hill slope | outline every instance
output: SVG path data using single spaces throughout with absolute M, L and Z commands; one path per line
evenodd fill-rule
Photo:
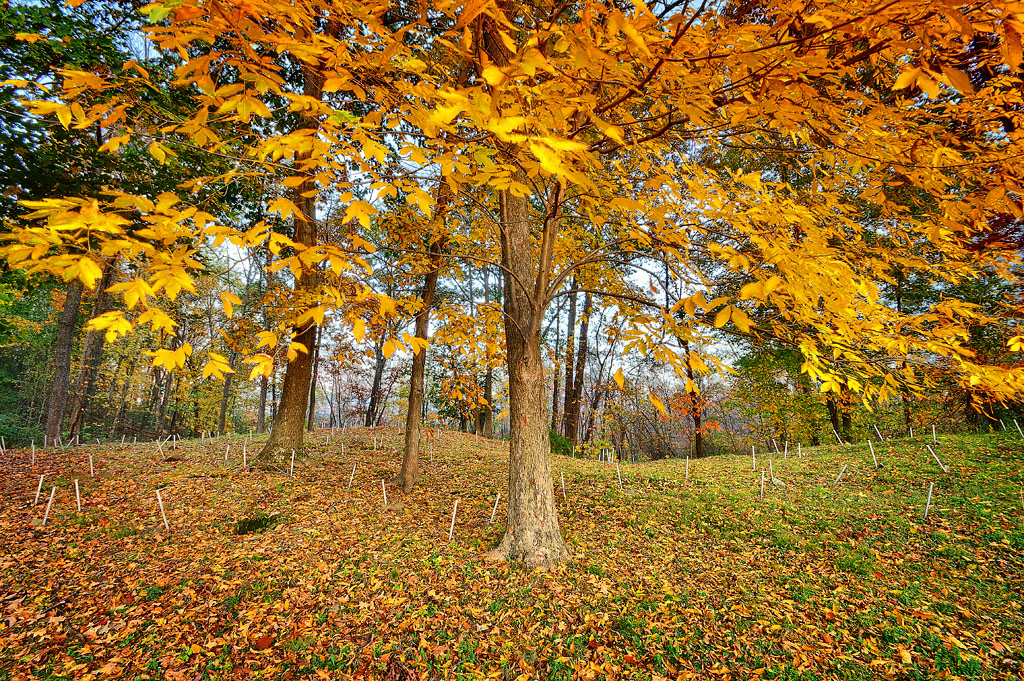
M 42 454 L 33 468 L 25 452 L 10 452 L 0 498 L 0 603 L 0 678 L 303 678 L 639 678 L 1008 678 L 1022 675 L 1024 551 L 1024 444 L 1015 434 L 940 437 L 936 452 L 950 471 L 944 474 L 920 440 L 875 445 L 882 470 L 874 471 L 867 444 L 805 449 L 802 458 L 772 456 L 777 485 L 766 483 L 764 500 L 749 456 L 691 461 L 667 461 L 621 466 L 623 491 L 613 465 L 555 457 L 561 526 L 575 553 L 571 561 L 549 574 L 481 560 L 501 536 L 505 507 L 501 498 L 493 526 L 487 521 L 508 474 L 504 445 L 449 432 L 434 440 L 421 487 L 406 497 L 390 486 L 385 509 L 380 482 L 398 472 L 399 432 L 380 428 L 385 444 L 375 452 L 370 430 L 349 429 L 344 450 L 323 430 L 312 438 L 317 455 L 293 477 L 240 470 L 243 438 L 181 443 L 168 462 L 154 444 Z M 43 517 L 51 483 L 58 485 L 46 528 L 34 526 Z M 171 532 L 164 531 L 155 493 L 160 488 Z M 76 512 L 73 479 L 79 478 L 83 512 Z M 39 506 L 32 506 L 40 473 L 46 476 Z M 452 542 L 448 535 L 454 500 L 459 501 Z M 923 519 L 929 483 L 935 483 L 927 520 Z

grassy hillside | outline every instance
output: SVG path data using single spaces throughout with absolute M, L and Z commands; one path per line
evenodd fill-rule
M 867 444 L 806 449 L 802 458 L 772 456 L 777 485 L 766 484 L 764 500 L 749 455 L 690 462 L 668 461 L 622 466 L 622 492 L 613 465 L 555 457 L 561 525 L 576 554 L 569 563 L 547 574 L 481 559 L 502 535 L 504 495 L 493 525 L 488 524 L 496 494 L 504 489 L 508 462 L 502 444 L 448 432 L 434 442 L 421 487 L 408 497 L 390 487 L 384 509 L 380 481 L 398 472 L 400 435 L 384 429 L 384 446 L 375 452 L 370 431 L 349 430 L 344 451 L 322 431 L 313 438 L 317 457 L 294 475 L 240 471 L 242 438 L 182 443 L 167 461 L 154 444 L 42 454 L 33 468 L 25 452 L 8 453 L 0 486 L 0 679 L 43 678 L 215 679 L 362 678 L 740 679 L 1007 678 L 1022 677 L 1024 562 L 1024 444 L 1016 434 L 942 438 L 935 449 L 950 472 L 944 474 L 919 439 L 875 445 L 882 470 L 874 471 Z M 39 528 L 51 483 L 58 486 L 47 526 Z M 160 488 L 171 532 L 164 531 L 155 493 Z M 76 513 L 73 479 L 79 478 L 83 510 Z M 447 541 L 454 500 L 459 500 L 453 540 Z M 39 505 L 32 507 L 40 473 L 46 475 Z M 929 482 L 935 485 L 927 521 L 923 519 Z

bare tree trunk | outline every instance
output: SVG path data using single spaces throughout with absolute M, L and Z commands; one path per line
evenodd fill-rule
M 386 363 L 386 359 L 383 353 L 383 339 L 381 338 L 374 345 L 375 371 L 365 417 L 364 424 L 367 428 L 374 426 L 377 418 L 377 412 L 381 395 L 383 373 Z
M 505 268 L 504 289 L 505 332 L 506 336 L 510 419 L 508 514 L 506 532 L 498 547 L 488 555 L 493 559 L 509 558 L 523 561 L 532 567 L 547 567 L 567 558 L 569 550 L 562 537 L 556 509 L 547 430 L 546 388 L 541 353 L 541 324 L 543 306 L 525 286 L 543 276 L 544 262 L 539 276 L 534 263 L 528 199 L 500 191 L 502 262 Z M 517 182 L 528 182 L 521 170 L 512 175 Z M 558 208 L 562 200 L 560 191 L 554 200 Z
M 700 406 L 700 396 L 696 393 L 691 393 L 693 397 L 692 410 L 692 416 L 694 428 L 694 458 L 702 458 L 704 454 L 702 426 L 702 416 Z M 683 339 L 682 344 L 687 364 L 686 369 L 687 377 L 690 383 L 696 388 L 696 381 L 693 369 L 691 365 L 691 352 L 689 342 Z
M 268 388 L 268 378 L 262 375 L 260 383 L 260 392 L 257 416 L 256 432 L 260 434 L 265 433 L 265 428 Z
M 559 309 L 556 319 L 556 335 L 554 351 L 555 360 L 553 385 L 551 405 L 551 430 L 556 431 L 559 420 L 559 406 L 560 378 L 561 374 L 558 362 L 561 341 L 560 332 L 560 324 L 561 318 Z
M 306 409 L 313 364 L 312 346 L 315 340 L 316 324 L 311 320 L 295 333 L 294 340 L 307 348 L 288 363 L 284 379 L 281 400 L 268 441 L 256 459 L 257 465 L 264 468 L 275 468 L 289 460 L 293 451 L 300 460 L 304 457 L 303 441 Z M 311 159 L 311 152 L 296 153 L 296 170 L 306 175 L 304 181 L 296 188 L 294 202 L 300 210 L 294 217 L 294 241 L 310 247 L 316 243 L 316 188 L 310 168 L 304 167 Z M 306 65 L 303 70 L 304 80 L 303 94 L 317 100 L 322 98 L 323 77 L 314 66 Z M 297 278 L 296 293 L 302 297 L 316 287 L 317 271 L 304 269 Z M 319 127 L 316 119 L 304 118 L 302 123 L 308 128 Z
M 69 438 L 73 438 L 76 433 L 81 433 L 84 426 L 86 411 L 102 356 L 105 332 L 97 330 L 87 330 L 84 338 L 80 370 L 75 392 L 74 402 L 71 410 L 69 428 Z M 107 290 L 114 282 L 116 271 L 116 258 L 111 262 L 107 262 L 97 289 L 97 294 L 89 319 L 94 319 L 111 309 L 112 296 Z
M 568 410 L 565 416 L 566 434 L 575 446 L 578 442 L 580 409 L 584 376 L 588 351 L 589 318 L 592 307 L 592 296 L 589 292 L 585 294 L 584 303 L 580 324 L 579 341 L 579 347 L 576 357 L 576 366 L 574 380 L 571 390 L 571 397 Z M 565 388 L 569 389 L 568 383 Z
M 400 485 L 405 493 L 409 493 L 419 481 L 419 454 L 426 357 L 426 348 L 422 348 L 413 356 L 405 431 L 405 447 L 400 471 L 393 481 L 395 485 Z M 423 288 L 421 294 L 421 307 L 415 318 L 415 337 L 427 341 L 430 312 L 435 294 L 444 241 L 442 237 L 433 242 L 429 249 L 431 270 L 425 275 Z M 437 219 L 439 224 L 443 223 L 443 213 L 448 195 L 446 183 L 441 182 L 437 204 Z
M 484 398 L 487 404 L 484 411 L 483 434 L 487 439 L 493 439 L 493 368 L 491 364 L 491 355 L 489 347 L 486 353 L 487 360 L 487 364 L 484 383 Z M 484 267 L 484 281 L 485 303 L 489 308 L 491 302 L 489 276 L 489 267 Z
M 565 363 L 564 399 L 562 411 L 562 425 L 561 433 L 570 438 L 568 421 L 571 408 L 572 388 L 574 384 L 575 352 L 575 342 L 574 338 L 576 318 L 577 300 L 577 294 L 574 292 L 570 294 L 566 342 Z M 576 281 L 574 276 L 570 289 L 575 289 Z
M 78 316 L 83 288 L 82 282 L 76 278 L 68 282 L 63 311 L 59 320 L 54 353 L 54 371 L 49 399 L 45 435 L 45 445 L 52 445 L 57 437 L 61 436 L 70 380 L 71 356 L 72 347 Z
M 310 387 L 307 427 L 309 431 L 314 431 L 314 426 L 316 399 L 316 392 L 318 377 L 318 369 L 319 355 L 322 333 L 322 327 L 318 327 L 316 337 L 313 360 L 313 369 Z

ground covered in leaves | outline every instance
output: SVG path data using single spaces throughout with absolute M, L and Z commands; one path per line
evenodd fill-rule
M 613 465 L 556 457 L 554 468 L 560 519 L 575 556 L 547 574 L 482 560 L 503 533 L 504 494 L 493 525 L 487 522 L 508 475 L 505 444 L 447 432 L 430 442 L 422 485 L 409 496 L 390 486 L 386 508 L 380 482 L 398 472 L 401 435 L 395 430 L 379 429 L 384 444 L 374 450 L 374 432 L 352 428 L 342 436 L 319 430 L 295 475 L 241 470 L 242 437 L 158 446 L 96 446 L 39 454 L 33 467 L 28 452 L 9 451 L 0 471 L 0 679 L 126 679 L 373 678 L 722 679 L 1021 678 L 1023 658 L 1024 444 L 1016 434 L 940 438 L 935 450 L 950 472 L 943 472 L 920 439 L 875 444 L 880 470 L 875 471 L 867 444 L 804 449 L 802 457 L 771 455 L 777 485 L 769 477 L 761 500 L 761 455 L 754 472 L 750 456 L 681 461 L 622 465 L 622 490 Z M 47 526 L 40 527 L 51 485 L 57 487 Z M 165 531 L 155 493 L 160 489 L 171 531 Z M 458 503 L 453 540 L 447 541 L 454 500 Z M 77 513 L 73 480 L 79 479 L 82 511 Z M 45 476 L 38 506 L 33 504 L 40 473 Z M 923 518 L 930 483 L 935 483 L 927 519 Z

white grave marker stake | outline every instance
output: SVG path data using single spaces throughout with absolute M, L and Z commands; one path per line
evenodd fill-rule
M 947 468 L 941 461 L 937 456 L 935 452 L 932 450 L 931 446 L 926 444 L 926 446 L 936 461 L 939 465 L 943 472 L 947 473 L 949 472 Z
M 42 474 L 40 477 L 33 505 L 34 506 L 38 504 L 38 500 L 40 495 L 43 483 L 44 477 Z
M 837 442 L 842 446 L 843 442 L 836 431 L 833 427 L 833 432 L 837 440 Z
M 561 484 L 563 496 L 563 501 L 565 501 L 566 497 L 565 487 L 564 480 L 564 473 L 560 471 L 561 480 Z
M 457 510 L 458 502 L 457 498 L 454 503 L 452 516 L 449 534 L 448 541 L 450 542 L 452 539 Z
M 621 474 L 618 462 L 616 462 L 616 468 L 620 490 L 623 490 L 622 482 L 621 478 Z
M 877 425 L 873 424 L 873 427 L 876 432 L 877 436 L 879 437 L 880 441 L 884 441 L 884 438 L 877 427 Z
M 933 440 L 933 444 L 937 444 L 936 431 L 934 423 L 932 426 Z
M 834 487 L 837 486 L 844 473 L 848 466 L 848 464 L 846 464 L 840 472 L 834 482 Z
M 914 439 L 914 435 L 913 428 L 912 426 L 909 426 L 910 434 L 911 439 Z
M 784 446 L 784 450 L 783 452 L 784 460 L 787 459 L 788 455 L 788 440 L 786 440 Z
M 54 497 L 56 487 L 54 486 L 51 487 L 51 492 L 43 519 L 42 526 L 45 527 L 52 504 Z
M 348 484 L 347 489 L 348 490 L 350 490 L 354 477 L 356 470 L 356 462 L 355 464 L 354 462 L 353 467 Z
M 872 456 L 874 465 L 874 467 L 877 471 L 878 467 L 878 464 L 876 456 L 873 447 L 872 443 L 869 439 L 869 447 L 871 451 Z
M 229 443 L 228 445 L 226 445 L 224 458 L 225 464 L 228 460 L 228 456 L 230 447 Z
M 762 468 L 761 473 L 762 473 L 761 478 L 760 498 L 763 502 L 764 491 L 765 479 L 765 470 L 763 469 Z
M 688 481 L 689 469 L 689 457 L 687 453 L 686 459 L 686 463 L 685 480 Z
M 775 479 L 773 469 L 773 463 L 771 459 L 769 461 L 769 467 L 771 480 L 773 484 L 775 483 Z
M 928 515 L 928 511 L 929 511 L 933 488 L 934 483 L 930 481 L 928 495 L 926 503 L 926 508 L 924 514 L 924 519 L 926 520 Z
M 93 462 L 93 456 L 91 453 L 89 457 L 90 471 L 90 475 L 91 477 L 95 477 Z
M 169 531 L 169 526 L 162 501 L 162 499 L 159 488 L 156 492 L 158 503 L 161 513 L 166 532 Z
M 493 524 L 493 522 L 500 497 L 500 493 L 498 493 L 493 507 L 491 516 L 488 524 Z
M 295 452 L 293 448 L 291 451 L 291 459 L 289 475 L 290 478 L 293 477 L 295 454 Z
M 798 458 L 802 458 L 802 443 L 798 443 Z
M 1014 423 L 1018 431 L 1022 438 L 1024 438 L 1024 432 L 1022 432 L 1021 427 L 1016 419 L 1014 419 Z
M 383 495 L 383 504 L 386 508 L 387 505 L 387 501 L 386 490 L 385 482 L 382 478 L 381 482 Z
M 1000 418 L 1000 423 L 1002 427 L 1003 432 L 1006 432 L 1006 426 L 1003 420 L 1001 419 Z
M 77 478 L 74 479 L 74 484 L 77 510 L 80 514 L 81 510 L 81 505 L 79 489 L 79 482 Z

